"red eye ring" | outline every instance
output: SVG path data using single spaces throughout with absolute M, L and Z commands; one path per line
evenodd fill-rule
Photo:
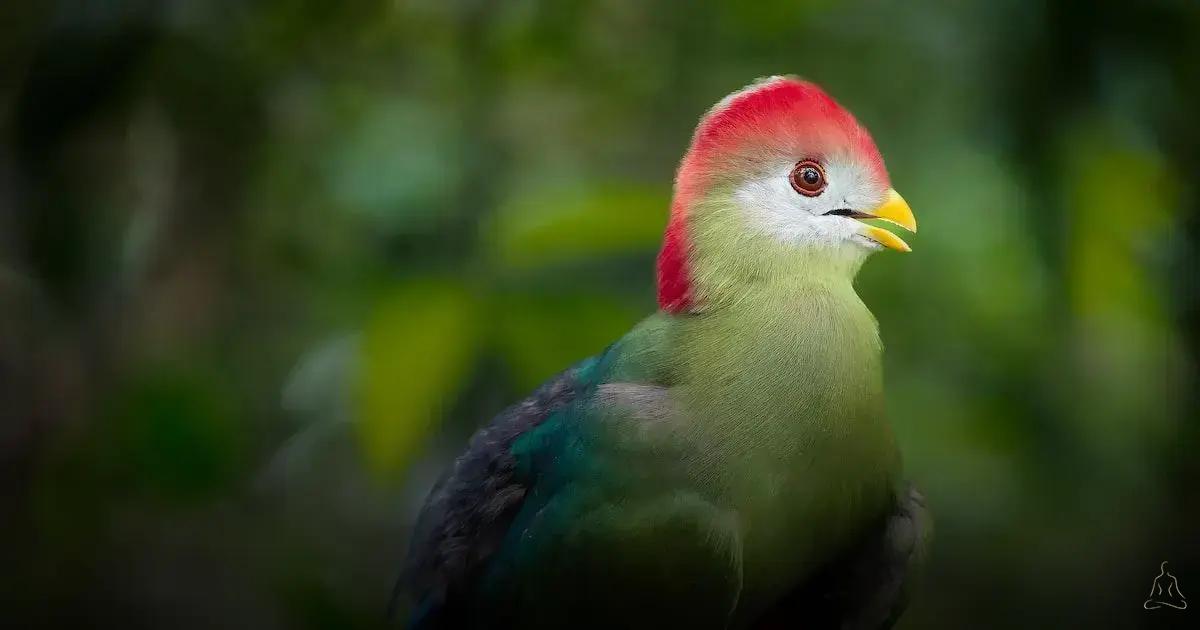
M 825 190 L 827 183 L 824 169 L 816 160 L 806 159 L 799 162 L 791 172 L 789 178 L 791 185 L 795 191 L 805 196 L 814 197 L 819 195 Z

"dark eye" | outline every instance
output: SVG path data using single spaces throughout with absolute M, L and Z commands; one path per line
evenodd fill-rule
M 817 196 L 823 192 L 827 184 L 824 170 L 820 164 L 814 160 L 807 159 L 798 163 L 790 175 L 791 185 L 797 192 L 806 196 Z

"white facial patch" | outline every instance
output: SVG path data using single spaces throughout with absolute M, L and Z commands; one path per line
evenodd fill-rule
M 823 161 L 827 185 L 824 191 L 817 196 L 809 197 L 798 192 L 791 186 L 790 175 L 797 162 L 782 162 L 762 177 L 747 180 L 735 189 L 734 198 L 745 211 L 748 229 L 760 230 L 784 243 L 800 246 L 814 246 L 837 247 L 850 242 L 869 249 L 878 249 L 882 246 L 858 234 L 864 224 L 850 217 L 826 214 L 832 211 L 844 209 L 867 212 L 882 203 L 883 187 L 869 174 L 849 160 L 836 158 Z

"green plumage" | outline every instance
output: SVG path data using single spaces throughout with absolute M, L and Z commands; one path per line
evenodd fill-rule
M 600 589 L 612 592 L 592 617 L 643 615 L 650 604 L 668 620 L 695 610 L 708 620 L 726 617 L 736 625 L 753 619 L 764 607 L 862 533 L 863 528 L 888 510 L 900 467 L 890 428 L 883 419 L 875 321 L 851 288 L 850 277 L 819 277 L 798 270 L 786 278 L 752 288 L 735 305 L 700 314 L 651 316 L 585 370 L 589 393 L 518 440 L 513 448 L 521 468 L 541 475 L 488 576 L 488 595 L 504 602 L 530 593 L 533 599 L 517 607 L 551 622 L 559 618 L 557 604 L 576 611 Z M 678 586 L 676 602 L 649 583 Z M 614 553 L 627 558 L 620 567 L 611 566 Z M 650 601 L 638 603 L 638 592 L 651 592 Z
M 900 492 L 900 460 L 889 424 L 885 421 L 877 323 L 853 289 L 853 278 L 871 249 L 855 239 L 858 223 L 829 213 L 854 200 L 875 205 L 889 196 L 869 159 L 861 166 L 861 134 L 835 126 L 815 134 L 842 144 L 811 150 L 848 183 L 825 198 L 800 196 L 785 180 L 791 162 L 811 153 L 750 152 L 734 141 L 735 156 L 708 187 L 688 183 L 690 164 L 718 164 L 694 157 L 702 131 L 682 168 L 677 190 L 688 199 L 675 226 L 684 228 L 690 308 L 653 314 L 607 350 L 564 373 L 483 428 L 429 498 L 413 541 L 408 578 L 417 597 L 415 625 L 423 627 L 744 627 L 794 614 L 875 628 L 889 624 L 902 606 L 904 578 L 927 530 L 919 495 Z M 731 97 L 723 105 L 766 116 L 798 102 L 828 118 L 830 105 L 803 83 L 782 79 L 750 90 L 768 100 L 750 105 Z M 700 125 L 747 125 L 756 133 L 771 128 L 746 114 L 730 123 L 720 105 Z M 833 117 L 838 126 L 854 123 L 848 115 Z

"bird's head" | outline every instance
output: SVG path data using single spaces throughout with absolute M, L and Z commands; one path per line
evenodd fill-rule
M 908 244 L 890 231 L 861 221 L 878 218 L 915 232 L 916 221 L 906 202 L 891 188 L 889 177 L 873 139 L 852 115 L 816 85 L 791 77 L 770 77 L 722 99 L 701 120 L 679 168 L 669 222 L 658 264 L 660 307 L 671 312 L 687 311 L 746 285 L 804 273 L 852 276 L 870 251 L 886 248 L 909 252 Z

